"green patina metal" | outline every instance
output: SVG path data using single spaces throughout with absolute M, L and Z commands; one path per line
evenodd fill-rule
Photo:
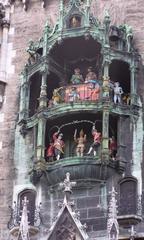
M 47 21 L 42 36 L 38 42 L 30 41 L 27 50 L 29 57 L 28 61 L 21 75 L 21 84 L 20 107 L 19 122 L 22 126 L 22 130 L 27 131 L 37 125 L 38 126 L 37 143 L 35 156 L 36 162 L 34 166 L 34 171 L 38 170 L 38 172 L 45 170 L 49 171 L 52 167 L 49 167 L 45 161 L 45 143 L 46 121 L 50 119 L 55 120 L 69 114 L 85 112 L 94 114 L 100 112 L 102 113 L 102 147 L 101 162 L 109 162 L 109 148 L 108 144 L 109 138 L 109 118 L 110 114 L 130 117 L 139 115 L 140 107 L 138 103 L 138 98 L 136 84 L 136 78 L 139 56 L 133 47 L 132 40 L 133 36 L 131 27 L 125 24 L 115 28 L 110 25 L 110 17 L 107 11 L 105 12 L 104 19 L 102 23 L 91 14 L 90 9 L 90 1 L 72 0 L 65 6 L 62 0 L 60 0 L 59 13 L 59 18 L 53 29 L 49 25 Z M 71 39 L 76 39 L 80 38 L 85 39 L 85 41 L 94 40 L 99 44 L 101 57 L 101 75 L 103 75 L 101 97 L 97 102 L 89 101 L 77 102 L 73 104 L 67 103 L 64 102 L 50 108 L 47 104 L 48 101 L 47 96 L 47 77 L 51 71 L 56 74 L 62 82 L 65 74 L 64 66 L 57 62 L 52 54 L 52 50 L 65 43 L 66 40 Z M 109 70 L 110 64 L 115 60 L 123 61 L 129 65 L 130 73 L 130 83 L 131 105 L 115 105 L 110 99 L 110 89 L 108 85 L 109 81 Z M 33 116 L 29 117 L 30 78 L 38 72 L 41 74 L 41 87 L 38 101 L 39 105 L 36 112 Z M 117 48 L 111 46 L 110 38 L 114 29 L 119 35 L 117 42 Z M 65 163 L 77 163 L 82 160 L 74 160 L 70 159 Z M 59 164 L 54 162 L 53 165 L 57 166 Z M 62 165 L 64 162 L 60 161 Z

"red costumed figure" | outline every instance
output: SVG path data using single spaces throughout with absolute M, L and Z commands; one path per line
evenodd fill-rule
M 117 152 L 117 143 L 114 136 L 111 136 L 113 137 L 109 139 L 109 145 L 110 157 L 113 159 L 111 160 L 115 160 Z
M 53 138 L 54 144 L 53 142 L 54 149 L 54 153 L 57 161 L 58 159 L 59 161 L 60 157 L 61 159 L 64 153 L 64 147 L 65 145 L 63 139 L 62 141 L 63 134 L 58 132 L 56 132 L 53 134 Z
M 53 161 L 54 159 L 54 147 L 52 142 L 51 142 L 47 149 L 46 153 L 46 157 L 47 157 L 49 161 Z
M 89 149 L 88 153 L 86 154 L 89 154 L 93 151 L 94 156 L 96 156 L 98 149 L 101 143 L 101 133 L 96 130 L 98 129 L 95 129 L 95 126 L 93 126 L 92 131 L 93 138 L 93 142 Z

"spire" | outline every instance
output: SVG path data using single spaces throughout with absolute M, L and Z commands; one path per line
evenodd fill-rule
M 72 187 L 76 185 L 76 182 L 71 182 L 70 179 L 70 174 L 68 171 L 66 174 L 66 178 L 65 178 L 63 183 L 60 183 L 60 187 L 63 187 L 64 189 L 65 196 L 64 197 L 63 204 L 67 205 L 68 204 L 70 200 L 70 196 L 72 192 Z
M 111 196 L 109 206 L 109 210 L 107 224 L 108 240 L 118 240 L 119 231 L 119 227 L 117 219 L 117 202 L 116 197 L 117 191 L 116 193 L 114 187 L 112 187 Z
M 23 207 L 22 212 L 21 220 L 20 222 L 20 226 L 19 230 L 18 239 L 26 240 L 30 240 L 29 235 L 29 229 L 28 214 L 27 205 L 29 201 L 28 201 L 26 196 L 25 196 L 23 201 L 22 202 Z

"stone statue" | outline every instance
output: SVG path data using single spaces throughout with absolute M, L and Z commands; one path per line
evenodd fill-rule
M 77 156 L 78 156 L 82 157 L 84 153 L 85 147 L 86 138 L 86 134 L 84 134 L 83 129 L 81 130 L 78 139 L 77 136 L 77 130 L 76 128 L 74 135 L 74 140 L 77 144 L 76 151 Z
M 80 84 L 84 82 L 84 80 L 79 68 L 75 68 L 74 70 L 74 74 L 72 75 L 71 80 L 70 80 L 72 84 Z
M 56 156 L 56 160 L 59 160 L 61 157 L 62 159 L 62 157 L 64 153 L 64 147 L 65 145 L 63 139 L 62 141 L 63 135 L 63 134 L 58 131 L 59 132 L 55 132 L 53 135 L 53 139 L 54 143 L 53 143 L 55 158 Z
M 121 25 L 120 27 L 121 31 L 122 29 L 125 34 L 125 38 L 127 43 L 127 49 L 129 53 L 131 51 L 132 43 L 133 36 L 132 27 L 127 24 L 123 24 L 125 25 Z
M 89 149 L 88 153 L 86 154 L 90 155 L 93 150 L 93 153 L 95 157 L 97 154 L 97 152 L 100 146 L 101 142 L 101 133 L 97 131 L 97 130 L 94 125 L 92 129 L 93 142 Z
M 121 86 L 120 88 L 120 83 L 119 82 L 115 82 L 114 85 L 114 89 L 113 87 L 114 93 L 114 101 L 115 105 L 117 102 L 120 103 L 121 103 L 121 97 L 123 93 L 123 90 Z
M 29 45 L 27 49 L 25 50 L 28 52 L 30 56 L 28 60 L 29 64 L 31 64 L 35 62 L 40 56 L 37 52 L 37 50 L 36 46 L 35 46 L 33 41 L 31 39 L 29 42 Z
M 85 83 L 92 83 L 92 88 L 96 88 L 95 87 L 98 83 L 97 76 L 95 72 L 93 72 L 92 67 L 89 67 L 87 70 L 88 72 L 85 79 Z

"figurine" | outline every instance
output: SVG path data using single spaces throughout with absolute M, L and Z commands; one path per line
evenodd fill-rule
M 122 99 L 124 103 L 124 104 L 129 105 L 130 105 L 131 101 L 131 98 L 129 93 L 127 94 L 125 94 Z
M 72 76 L 70 82 L 71 80 L 72 84 L 80 84 L 84 82 L 84 80 L 79 68 L 75 68 L 74 70 L 74 74 Z
M 114 136 L 112 136 L 109 140 L 109 145 L 110 157 L 113 159 L 111 160 L 115 160 L 117 152 L 117 143 Z
M 48 147 L 46 152 L 46 156 L 49 161 L 53 161 L 54 159 L 54 146 L 53 142 L 50 142 L 50 143 Z
M 56 131 L 53 135 L 53 139 L 54 143 L 53 142 L 54 149 L 54 153 L 57 161 L 58 159 L 59 161 L 60 157 L 61 159 L 64 153 L 64 147 L 65 145 L 63 139 L 62 141 L 63 135 L 64 134 L 57 132 Z
M 71 28 L 75 28 L 80 27 L 80 20 L 77 18 L 79 17 L 73 16 L 70 21 L 70 26 Z
M 97 154 L 97 152 L 101 143 L 101 133 L 97 131 L 97 130 L 94 125 L 92 129 L 93 142 L 89 149 L 88 153 L 86 154 L 91 155 L 89 154 L 93 151 L 94 156 L 98 155 Z
M 77 133 L 77 129 L 76 128 L 74 135 L 74 140 L 77 144 L 76 151 L 77 156 L 78 156 L 82 157 L 84 153 L 86 138 L 86 134 L 84 134 L 83 129 L 81 130 L 78 138 L 76 137 Z
M 120 103 L 121 103 L 121 95 L 123 94 L 123 90 L 121 86 L 120 88 L 120 83 L 119 82 L 115 82 L 114 85 L 114 89 L 113 87 L 114 91 L 114 101 L 115 105 L 117 102 Z
M 69 94 L 69 102 L 74 102 L 80 99 L 80 96 L 78 92 L 77 91 L 76 87 L 72 87 L 71 92 Z
M 94 71 L 93 73 L 92 67 L 89 67 L 87 71 L 88 71 L 88 72 L 85 79 L 85 83 L 92 83 L 92 88 L 96 88 L 95 87 L 98 83 L 97 79 L 97 75 L 96 75 Z
M 61 96 L 59 91 L 63 88 L 61 86 L 60 88 L 54 89 L 52 98 L 53 102 L 53 105 L 57 105 L 62 102 L 62 96 Z

